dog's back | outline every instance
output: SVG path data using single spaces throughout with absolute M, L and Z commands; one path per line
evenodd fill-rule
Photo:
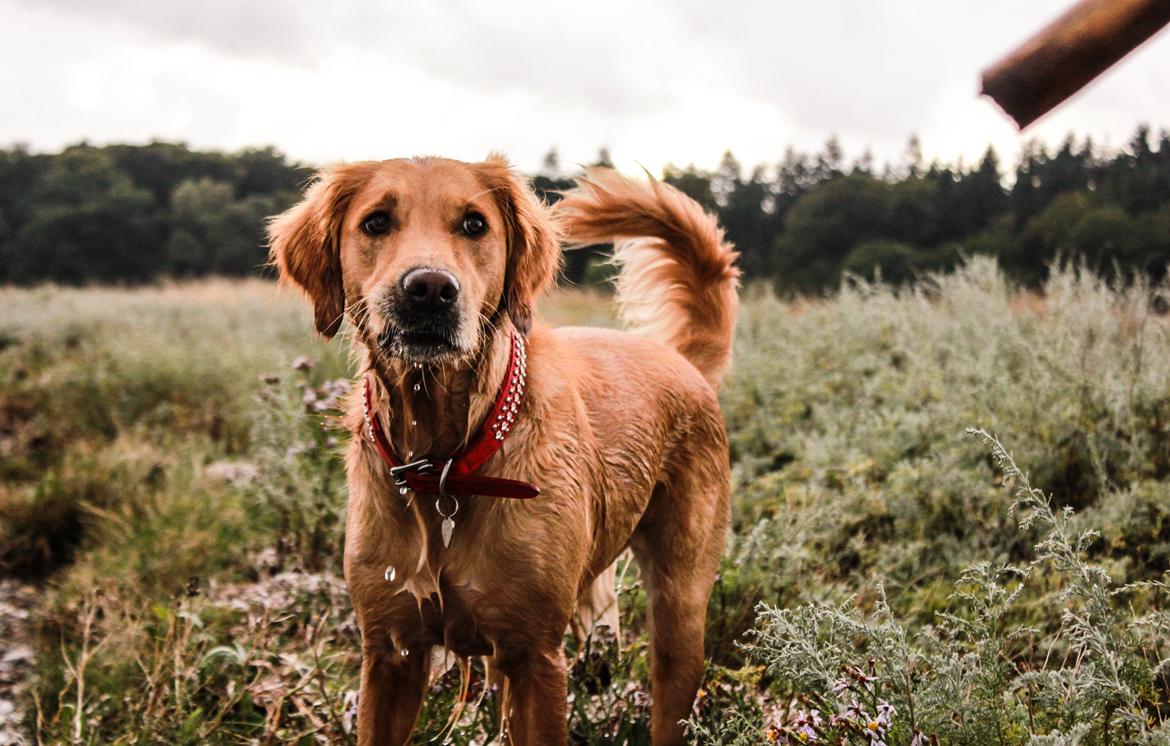
M 583 400 L 601 469 L 593 561 L 606 562 L 618 546 L 628 544 L 634 553 L 651 601 L 654 711 L 653 726 L 655 744 L 680 743 L 683 735 L 679 722 L 689 710 L 703 670 L 703 621 L 730 514 L 730 479 L 726 440 L 716 392 L 730 365 L 735 318 L 738 305 L 736 255 L 713 216 L 675 188 L 655 181 L 637 182 L 603 168 L 587 173 L 556 207 L 570 246 L 612 242 L 621 270 L 617 282 L 620 313 L 628 329 L 649 339 L 609 330 L 561 329 L 554 335 L 577 364 L 564 377 Z M 584 605 L 613 601 L 613 571 L 601 574 L 581 599 Z

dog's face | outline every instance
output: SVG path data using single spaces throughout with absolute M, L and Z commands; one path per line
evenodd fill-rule
M 559 257 L 558 236 L 546 210 L 502 158 L 471 164 L 443 159 L 419 159 L 358 163 L 323 172 L 299 204 L 274 219 L 269 229 L 273 257 L 283 277 L 303 287 L 314 303 L 317 329 L 328 338 L 336 332 L 346 311 L 379 353 L 417 363 L 465 359 L 478 351 L 488 333 L 506 312 L 521 331 L 529 329 L 535 297 L 552 281 Z

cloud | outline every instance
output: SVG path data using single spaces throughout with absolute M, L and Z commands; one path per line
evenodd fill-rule
M 611 0 L 586 6 L 529 3 L 522 13 L 501 12 L 499 3 L 461 1 L 440 3 L 411 2 L 383 4 L 342 0 L 336 3 L 216 0 L 191 3 L 150 0 L 37 0 L 35 7 L 90 21 L 96 27 L 107 31 L 116 26 L 137 30 L 149 43 L 193 43 L 234 56 L 264 58 L 312 68 L 334 53 L 373 52 L 383 59 L 392 84 L 393 73 L 405 67 L 422 67 L 431 75 L 491 93 L 520 93 L 571 107 L 596 107 L 620 117 L 670 104 L 674 97 L 660 84 L 673 65 L 660 49 L 668 36 L 670 18 L 654 3 L 632 6 Z M 653 38 L 644 34 L 645 28 L 657 28 Z
M 658 169 L 667 161 L 713 167 L 730 147 L 744 164 L 777 161 L 789 144 L 810 151 L 836 133 L 851 157 L 871 148 L 879 162 L 899 158 L 911 133 L 918 133 L 927 157 L 977 159 L 990 141 L 1009 159 L 1022 141 L 1009 122 L 976 94 L 978 72 L 1065 7 L 1067 0 L 987 0 L 979 4 L 911 0 L 880 4 L 855 0 L 814 3 L 778 3 L 753 0 L 718 5 L 692 0 L 560 4 L 475 0 L 376 2 L 364 0 L 167 3 L 138 0 L 0 0 L 0 142 L 27 141 L 44 150 L 85 138 L 95 142 L 176 139 L 201 147 L 235 148 L 272 143 L 299 159 L 315 162 L 421 153 L 477 158 L 496 148 L 507 150 L 523 168 L 536 168 L 547 148 L 556 144 L 565 163 L 588 162 L 607 144 L 622 167 Z M 1170 100 L 1153 92 L 1170 89 L 1170 39 L 1163 34 L 1091 89 L 1027 133 L 1056 142 L 1072 129 L 1121 146 L 1139 121 L 1170 125 Z
M 622 117 L 670 106 L 677 101 L 676 86 L 670 84 L 676 63 L 671 60 L 672 19 L 659 4 L 604 1 L 587 4 L 527 3 L 509 5 L 463 0 L 458 2 L 388 5 L 382 14 L 369 13 L 360 37 L 348 41 L 366 51 L 379 50 L 396 68 L 415 67 L 430 75 L 482 93 L 523 96 L 573 112 L 588 109 Z
M 112 27 L 121 26 L 138 30 L 150 39 L 174 42 L 197 42 L 213 49 L 240 56 L 266 56 L 286 62 L 303 64 L 311 61 L 315 50 L 313 30 L 301 4 L 266 1 L 241 3 L 237 0 L 201 0 L 197 2 L 163 2 L 152 0 L 21 0 L 26 4 L 42 10 L 54 10 L 67 17 L 89 19 L 96 33 L 109 33 Z

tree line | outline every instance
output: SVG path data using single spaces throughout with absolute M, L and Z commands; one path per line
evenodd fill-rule
M 291 162 L 273 148 L 251 149 L 232 154 L 194 151 L 182 144 L 157 142 L 147 145 L 71 146 L 56 154 L 32 154 L 20 146 L 0 151 L 0 282 L 27 284 L 49 281 L 63 283 L 138 283 L 162 278 L 213 275 L 241 276 L 259 273 L 265 261 L 264 219 L 293 203 L 312 170 Z
M 717 214 L 741 254 L 741 265 L 748 280 L 768 280 L 782 291 L 813 292 L 836 286 L 846 272 L 901 283 L 929 270 L 947 269 L 967 254 L 995 255 L 1008 273 L 1026 284 L 1039 283 L 1055 257 L 1078 260 L 1102 274 L 1142 274 L 1159 281 L 1170 263 L 1170 133 L 1141 126 L 1123 149 L 1110 153 L 1072 137 L 1053 150 L 1036 143 L 1027 145 L 1013 173 L 1005 173 L 993 148 L 975 164 L 924 163 L 916 138 L 911 138 L 902 162 L 878 169 L 867 154 L 848 163 L 835 138 L 814 154 L 789 149 L 779 162 L 745 169 L 729 151 L 715 171 L 668 165 L 661 176 Z M 231 153 L 195 151 L 182 144 L 157 142 L 147 145 L 71 146 L 56 154 L 34 154 L 19 146 L 0 150 L 0 283 L 143 282 L 165 277 L 254 275 L 265 268 L 264 219 L 293 204 L 313 171 L 268 147 Z M 572 183 L 552 150 L 533 181 L 550 202 Z M 594 250 L 567 255 L 566 280 L 587 284 L 605 276 Z M 609 154 L 602 149 L 594 165 L 608 165 Z

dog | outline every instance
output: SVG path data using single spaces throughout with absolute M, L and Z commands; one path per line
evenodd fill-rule
M 631 180 L 610 169 L 589 170 L 555 207 L 546 206 L 502 156 L 473 164 L 431 157 L 345 164 L 320 172 L 299 203 L 269 222 L 271 256 L 282 278 L 302 289 L 313 305 L 316 329 L 328 340 L 349 320 L 362 374 L 343 420 L 352 435 L 345 459 L 349 491 L 344 554 L 345 578 L 363 641 L 357 724 L 361 744 L 408 743 L 425 694 L 433 653 L 442 647 L 464 661 L 481 656 L 501 685 L 503 734 L 513 744 L 567 743 L 567 664 L 562 644 L 576 607 L 614 598 L 612 565 L 619 553 L 632 548 L 649 598 L 653 744 L 678 744 L 703 675 L 705 615 L 729 521 L 731 487 L 728 446 L 716 392 L 729 364 L 738 299 L 736 257 L 713 216 L 669 184 Z M 616 299 L 629 331 L 548 327 L 534 320 L 537 302 L 557 274 L 563 242 L 569 247 L 614 242 L 619 272 Z

